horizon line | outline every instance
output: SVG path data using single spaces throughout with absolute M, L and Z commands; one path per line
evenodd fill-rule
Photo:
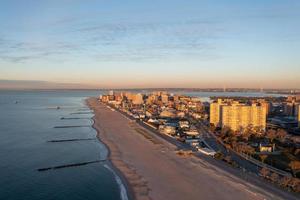
M 125 90 L 220 90 L 220 92 L 234 92 L 235 91 L 227 91 L 228 90 L 244 90 L 261 91 L 261 88 L 257 88 L 239 87 L 234 87 L 226 88 L 226 91 L 221 87 L 171 87 L 138 87 L 122 88 L 116 87 L 118 88 L 100 88 L 102 87 L 96 88 L 91 87 L 81 88 L 31 88 L 20 88 L 14 87 L 16 88 L 11 88 L 7 87 L 9 88 L 0 88 L 0 91 L 9 90 L 32 91 L 32 90 L 37 91 L 61 90 L 111 90 L 116 90 L 120 91 Z M 300 90 L 300 88 L 264 88 L 263 91 L 290 91 L 294 91 Z

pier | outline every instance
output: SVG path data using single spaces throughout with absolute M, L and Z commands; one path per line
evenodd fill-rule
M 75 163 L 62 165 L 50 167 L 42 168 L 37 169 L 37 171 L 43 172 L 41 171 L 55 170 L 65 168 L 74 167 L 86 165 L 96 163 L 103 162 L 107 160 L 105 159 L 101 160 L 89 161 L 87 162 Z

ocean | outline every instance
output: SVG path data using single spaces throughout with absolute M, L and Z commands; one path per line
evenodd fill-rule
M 0 199 L 24 200 L 28 199 L 32 200 L 39 199 L 48 200 L 52 199 L 59 200 L 67 199 L 78 200 L 100 199 L 107 200 L 123 200 L 130 199 L 121 180 L 106 161 L 108 151 L 104 145 L 96 138 L 96 132 L 92 127 L 93 122 L 92 120 L 93 114 L 85 104 L 85 98 L 92 96 L 97 96 L 103 92 L 99 91 L 58 90 L 60 91 L 0 91 Z M 208 99 L 209 96 L 265 96 L 265 94 L 237 93 L 232 94 L 226 93 L 206 93 L 196 92 L 186 94 Z M 84 165 L 76 166 L 77 163 L 94 162 Z M 41 171 L 38 169 L 46 169 Z
M 29 200 L 41 199 L 46 200 L 72 199 L 73 200 L 92 199 L 115 200 L 121 199 L 120 187 L 120 183 L 108 165 L 102 162 L 44 171 L 38 171 L 38 169 L 100 160 L 106 159 L 108 151 L 103 144 L 96 139 L 96 132 L 91 126 L 93 122 L 91 118 L 93 115 L 90 110 L 86 107 L 84 99 L 90 96 L 97 96 L 101 93 L 98 91 L 41 91 L 37 92 L 23 91 L 0 91 L 0 199 Z M 79 127 L 54 128 L 58 126 L 77 126 Z M 60 140 L 74 140 L 76 141 L 54 142 Z M 56 109 L 58 105 L 61 109 Z

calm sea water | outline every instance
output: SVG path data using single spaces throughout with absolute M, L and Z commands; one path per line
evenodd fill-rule
M 125 191 L 120 185 L 120 180 L 110 168 L 103 163 L 96 163 L 87 165 L 40 172 L 36 169 L 74 163 L 87 162 L 106 158 L 108 152 L 104 145 L 99 142 L 96 138 L 96 131 L 91 127 L 93 114 L 82 114 L 90 112 L 83 101 L 86 97 L 99 95 L 100 91 L 0 91 L 0 199 L 28 199 L 32 200 L 39 199 L 49 200 L 72 199 L 72 200 L 81 199 L 87 200 L 92 199 L 115 200 L 121 199 L 120 191 Z M 204 98 L 211 96 L 265 96 L 261 94 L 243 93 L 199 93 L 188 93 L 188 95 L 197 96 Z M 87 138 L 94 138 L 94 140 L 77 141 L 53 143 L 47 141 L 54 140 L 77 139 L 84 139 Z M 65 128 L 53 128 L 56 126 L 82 126 L 87 127 Z M 82 119 L 62 120 L 61 117 L 81 118 Z M 55 109 L 58 105 L 61 109 Z
M 78 141 L 72 142 L 51 143 L 46 141 L 52 140 L 71 139 L 96 138 L 96 131 L 90 126 L 92 122 L 91 118 L 93 114 L 73 114 L 80 112 L 89 112 L 84 103 L 84 99 L 89 96 L 96 96 L 100 93 L 96 91 L 64 91 L 30 92 L 0 91 L 0 199 L 28 199 L 32 200 L 39 199 L 70 199 L 74 200 L 79 199 L 92 199 L 115 200 L 120 199 L 120 189 L 113 173 L 101 163 L 98 163 L 75 167 L 66 168 L 41 172 L 37 171 L 38 168 L 42 168 L 73 163 L 93 161 L 106 158 L 107 154 L 107 148 L 97 140 Z M 68 126 L 71 125 L 88 125 L 88 127 L 70 128 L 53 128 L 56 126 Z M 84 119 L 68 120 L 61 120 L 60 117 L 78 117 Z M 58 110 L 54 108 L 58 106 L 62 108 Z M 18 100 L 18 104 L 14 103 Z
M 210 98 L 208 98 L 212 96 L 225 97 L 276 97 L 283 96 L 285 95 L 277 94 L 270 94 L 262 92 L 189 92 L 185 93 L 182 93 L 189 96 L 193 96 L 198 97 L 203 101 L 210 101 Z

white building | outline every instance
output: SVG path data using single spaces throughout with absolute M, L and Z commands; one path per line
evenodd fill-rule
M 185 120 L 183 121 L 179 121 L 179 127 L 182 128 L 189 128 L 189 121 Z
M 109 95 L 112 96 L 114 95 L 114 91 L 112 89 L 110 92 L 109 90 Z

